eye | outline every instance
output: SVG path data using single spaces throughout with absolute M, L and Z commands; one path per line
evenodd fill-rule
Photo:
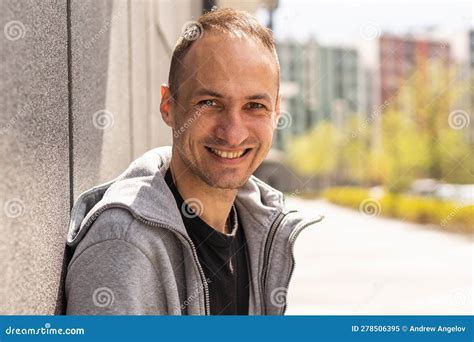
M 251 102 L 247 104 L 247 107 L 250 109 L 258 110 L 259 109 L 266 109 L 266 106 L 262 105 L 264 104 L 253 102 Z
M 215 100 L 207 99 L 205 100 L 201 100 L 203 101 L 198 102 L 198 105 L 202 106 L 206 106 L 210 107 L 217 106 L 217 102 Z

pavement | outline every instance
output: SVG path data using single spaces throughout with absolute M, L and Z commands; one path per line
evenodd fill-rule
M 322 200 L 305 200 L 292 197 L 287 199 L 288 206 L 293 207 L 309 217 L 319 214 L 325 215 L 324 221 L 303 231 L 296 242 L 295 251 L 296 265 L 287 296 L 288 306 L 286 314 L 293 315 L 473 315 L 474 269 L 474 241 L 466 236 L 451 233 L 436 228 L 375 216 L 369 216 L 356 210 L 340 207 Z

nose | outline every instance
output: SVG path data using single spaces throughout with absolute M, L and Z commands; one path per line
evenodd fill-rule
M 247 124 L 243 118 L 239 108 L 230 108 L 221 116 L 215 131 L 215 136 L 224 143 L 224 142 L 230 147 L 235 147 L 239 146 L 248 138 L 249 134 L 248 129 L 246 125 Z

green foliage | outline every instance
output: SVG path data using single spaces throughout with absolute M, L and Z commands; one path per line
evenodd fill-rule
M 331 202 L 350 207 L 355 208 L 359 208 L 361 202 L 369 197 L 369 193 L 367 189 L 363 188 L 351 187 L 334 187 L 325 190 L 322 194 L 322 196 Z
M 468 82 L 470 78 L 460 79 L 458 70 L 449 69 L 442 63 L 436 61 L 428 62 L 418 61 L 416 70 L 403 84 L 398 94 L 381 108 L 379 112 L 367 117 L 354 113 L 344 113 L 346 119 L 336 127 L 332 122 L 322 121 L 306 134 L 293 138 L 287 148 L 289 164 L 302 174 L 322 178 L 332 184 L 383 185 L 390 192 L 396 194 L 405 192 L 416 178 L 432 178 L 451 183 L 473 183 L 474 161 L 473 149 L 468 137 L 469 126 L 460 129 L 449 126 L 449 114 L 455 105 L 464 109 L 466 95 L 470 88 Z
M 468 184 L 473 182 L 474 166 L 474 157 L 472 150 L 466 142 L 466 139 L 463 131 L 449 128 L 445 128 L 439 131 L 439 138 L 436 143 L 440 158 L 440 167 L 443 180 L 450 183 L 464 183 Z
M 322 176 L 327 175 L 334 170 L 337 160 L 337 144 L 338 136 L 336 131 L 330 123 L 326 122 L 322 122 L 312 129 L 309 134 L 294 138 L 289 145 L 289 163 L 300 173 L 304 175 L 315 175 Z
M 426 133 L 417 131 L 415 124 L 408 118 L 403 117 L 399 112 L 390 111 L 385 113 L 382 122 L 382 149 L 386 157 L 387 169 L 387 173 L 384 178 L 385 184 L 389 191 L 396 193 L 400 192 L 408 188 L 412 181 L 418 176 L 423 176 L 429 166 L 428 137 Z
M 341 171 L 343 172 L 342 177 L 346 182 L 361 184 L 365 184 L 368 180 L 367 166 L 369 161 L 369 153 L 369 129 L 361 129 L 363 123 L 359 116 L 355 115 L 347 120 L 344 128 L 345 138 L 339 146 L 339 161 L 338 165 Z

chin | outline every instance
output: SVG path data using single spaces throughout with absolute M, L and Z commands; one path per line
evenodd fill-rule
M 250 175 L 246 177 L 221 177 L 217 176 L 213 177 L 209 177 L 205 180 L 207 184 L 213 187 L 221 189 L 235 190 L 240 188 L 245 185 L 250 177 Z

